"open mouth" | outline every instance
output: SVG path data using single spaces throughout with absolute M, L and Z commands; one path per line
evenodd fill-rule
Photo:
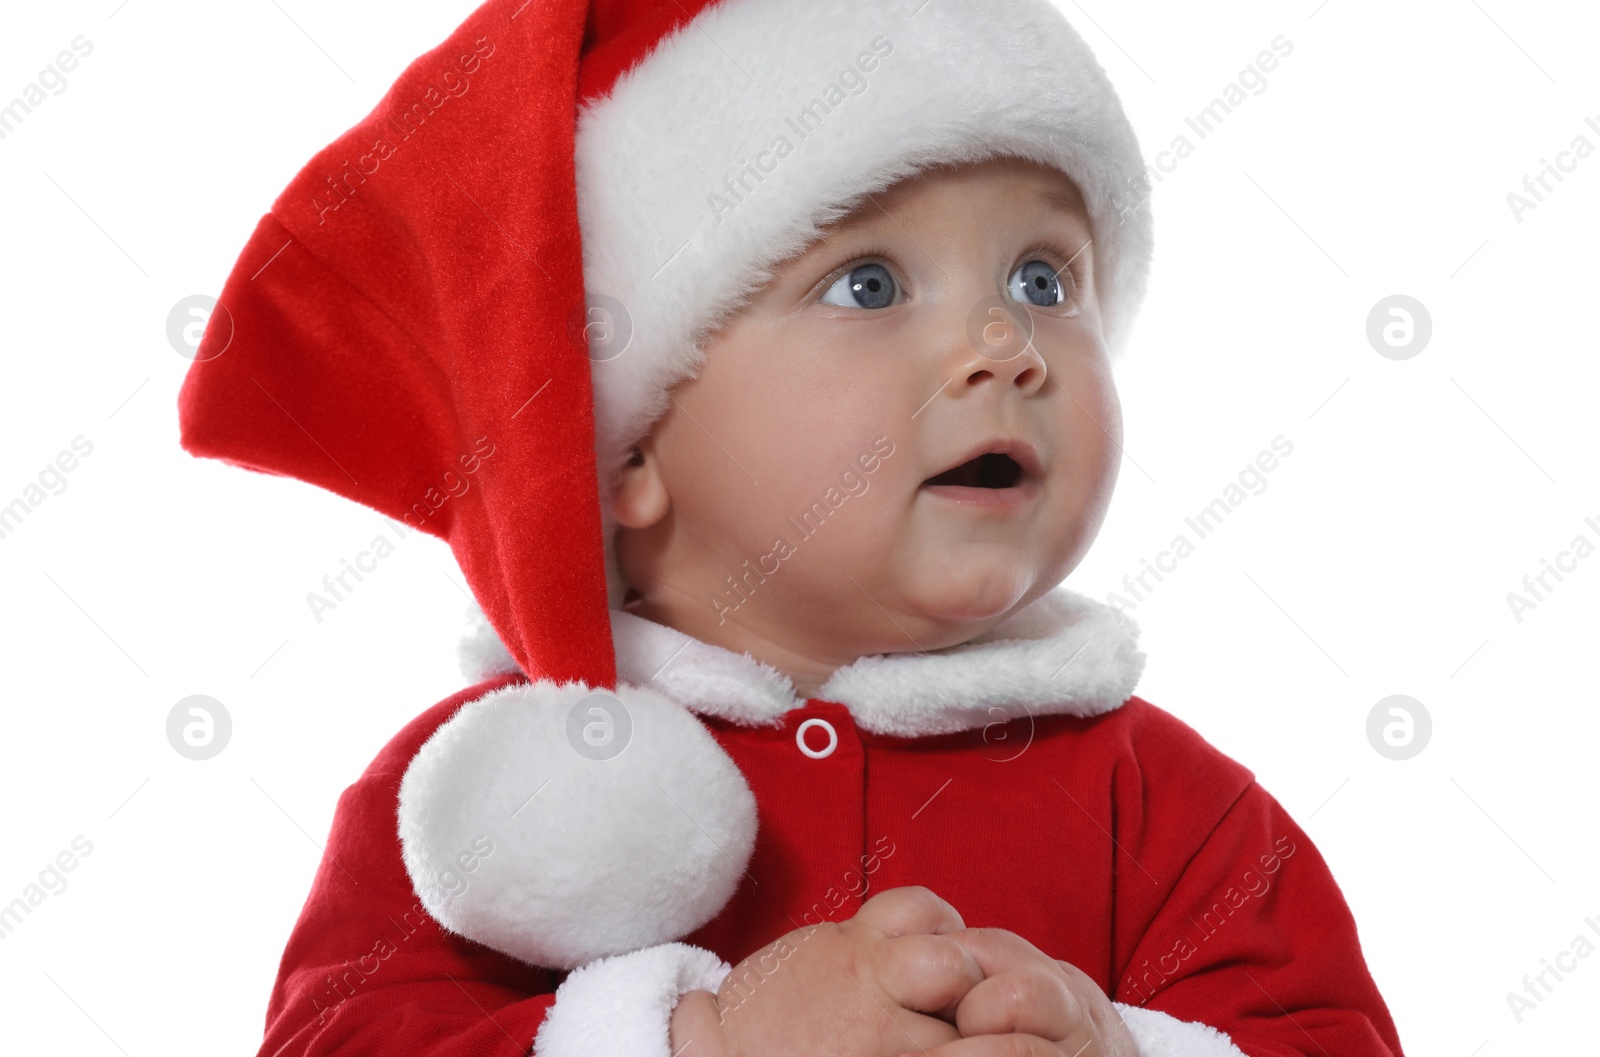
M 926 480 L 923 484 L 928 486 L 949 485 L 972 488 L 993 489 L 1005 489 L 1015 487 L 1023 475 L 1023 467 L 1009 455 L 997 452 L 988 452 L 980 455 Z
M 1044 462 L 1033 446 L 1024 440 L 998 437 L 982 441 L 967 450 L 964 460 L 925 480 L 920 490 L 938 503 L 948 503 L 971 510 L 1016 515 L 1040 497 L 1046 475 Z

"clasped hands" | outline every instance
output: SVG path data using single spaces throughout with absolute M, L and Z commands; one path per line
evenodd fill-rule
M 1117 1012 L 1092 979 L 1071 964 L 1051 957 L 1016 934 L 998 928 L 967 928 L 956 910 L 926 887 L 912 886 L 883 891 L 865 902 L 853 918 L 797 929 L 738 963 L 715 994 L 702 990 L 685 993 L 670 1017 L 672 1057 L 814 1057 L 818 1054 L 888 1057 L 1138 1057 L 1136 1045 Z

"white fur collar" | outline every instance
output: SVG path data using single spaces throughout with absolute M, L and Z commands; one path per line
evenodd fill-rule
M 570 969 L 600 958 L 680 939 L 712 918 L 737 889 L 754 848 L 758 822 L 755 797 L 741 771 L 694 712 L 746 725 L 777 724 L 784 712 L 801 705 L 788 678 L 753 659 L 629 614 L 612 613 L 620 685 L 600 694 L 582 683 L 515 682 L 465 704 L 429 737 L 408 766 L 399 791 L 397 820 L 406 870 L 426 908 L 445 928 L 535 965 Z M 864 731 L 912 737 L 974 729 L 1025 715 L 1103 713 L 1127 700 L 1144 664 L 1132 622 L 1085 596 L 1057 588 L 973 642 L 935 652 L 866 656 L 834 672 L 818 695 L 846 706 Z M 625 719 L 626 766 L 604 767 L 579 747 L 583 720 L 597 711 Z M 464 665 L 474 677 L 516 669 L 479 614 L 480 631 L 463 644 Z M 469 835 L 489 848 L 464 890 L 455 863 Z
M 1058 714 L 1095 715 L 1115 709 L 1132 694 L 1146 659 L 1136 644 L 1138 627 L 1125 613 L 1060 586 L 975 640 L 941 650 L 866 656 L 836 671 L 815 696 L 845 705 L 861 728 L 875 734 L 912 737 L 953 733 L 1028 715 Z M 611 611 L 619 680 L 627 684 L 650 688 L 691 711 L 745 725 L 779 725 L 784 712 L 804 705 L 787 677 L 764 663 L 627 612 Z M 461 646 L 462 668 L 471 679 L 515 671 L 515 665 L 479 612 L 473 615 L 477 626 Z

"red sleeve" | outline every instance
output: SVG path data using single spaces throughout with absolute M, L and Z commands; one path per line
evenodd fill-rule
M 1250 779 L 1208 832 L 1141 932 L 1118 978 L 1115 1000 L 1224 1030 L 1241 1051 L 1253 1057 L 1399 1057 L 1402 1053 L 1394 1023 L 1365 963 L 1351 913 L 1325 861 L 1302 830 L 1264 789 Z M 1186 782 L 1203 782 L 1206 776 L 1192 772 L 1167 786 L 1167 795 L 1183 796 Z
M 536 1033 L 554 999 L 557 976 L 443 931 L 419 904 L 401 858 L 396 819 L 398 788 L 407 764 L 425 739 L 462 704 L 494 688 L 486 684 L 465 691 L 423 714 L 390 742 L 361 778 L 342 794 L 312 891 L 286 945 L 270 1002 L 260 1057 L 366 1057 L 461 1057 L 527 1055 Z

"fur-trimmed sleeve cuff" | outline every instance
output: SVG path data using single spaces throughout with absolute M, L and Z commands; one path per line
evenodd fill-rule
M 534 1039 L 534 1057 L 670 1057 L 670 1014 L 683 994 L 698 988 L 715 992 L 732 968 L 711 951 L 679 942 L 670 942 L 624 954 L 601 958 L 573 970 L 557 989 L 554 1001 Z
M 1114 1006 L 1136 1042 L 1140 1057 L 1242 1057 L 1242 1053 L 1227 1034 L 1204 1023 L 1183 1021 L 1162 1012 L 1114 1002 Z
M 533 1057 L 609 1057 L 622 1053 L 632 1057 L 670 1057 L 670 1015 L 683 994 L 696 989 L 716 992 L 732 968 L 711 951 L 674 941 L 625 954 L 601 958 L 573 970 L 556 991 L 555 1000 L 536 1034 Z M 1143 1057 L 1243 1057 L 1226 1032 L 1202 1023 L 1182 1021 L 1159 1011 L 1113 1002 Z

